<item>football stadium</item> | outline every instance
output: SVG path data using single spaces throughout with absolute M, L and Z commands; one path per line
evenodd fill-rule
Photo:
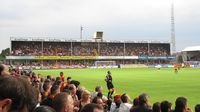
M 47 37 L 11 36 L 9 42 L 9 48 L 2 50 L 0 57 L 0 112 L 200 112 L 200 46 L 188 46 L 178 51 L 176 42 L 174 14 L 174 4 L 171 5 L 170 32 L 170 36 L 167 41 L 157 39 L 143 40 L 135 40 L 138 38 L 131 38 L 131 40 L 122 39 L 110 40 L 104 37 L 104 31 L 95 31 L 94 36 L 88 39 L 83 39 L 83 26 L 80 27 L 80 39 L 72 39 L 66 38 L 62 39 L 58 37 L 52 38 Z M 1 23 L 1 14 L 0 21 Z
M 6 57 L 6 63 L 12 66 L 13 70 L 11 73 L 18 74 L 15 72 L 24 72 L 20 74 L 33 73 L 35 78 L 42 77 L 46 78 L 50 77 L 51 80 L 57 80 L 61 79 L 66 81 L 70 76 L 71 80 L 79 81 L 81 90 L 87 88 L 87 91 L 94 92 L 96 86 L 101 86 L 105 90 L 101 93 L 106 97 L 109 90 L 107 90 L 107 85 L 105 79 L 108 70 L 111 72 L 113 80 L 114 90 L 113 97 L 116 95 L 125 93 L 129 95 L 131 99 L 136 98 L 139 94 L 144 93 L 150 95 L 151 102 L 160 102 L 166 100 L 174 102 L 177 97 L 182 96 L 187 97 L 189 100 L 188 105 L 193 106 L 199 102 L 199 95 L 200 90 L 198 88 L 200 85 L 198 82 L 200 81 L 199 77 L 200 69 L 198 69 L 197 59 L 199 51 L 196 49 L 192 50 L 187 48 L 183 50 L 183 52 L 179 54 L 175 54 L 171 55 L 171 42 L 153 41 L 109 41 L 103 40 L 102 33 L 104 32 L 96 32 L 96 34 L 101 36 L 90 40 L 70 40 L 48 39 L 15 38 L 11 38 L 11 54 Z M 177 58 L 183 57 L 180 64 Z M 64 76 L 60 76 L 61 72 Z

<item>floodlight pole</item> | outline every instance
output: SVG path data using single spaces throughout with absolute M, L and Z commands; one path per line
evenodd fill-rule
M 124 41 L 124 47 L 123 45 L 124 51 L 124 53 L 123 53 L 125 57 L 126 53 L 126 46 Z
M 175 32 L 175 27 L 174 14 L 174 5 L 172 2 L 171 9 L 171 54 L 177 53 L 176 52 L 176 45 Z
M 83 28 L 81 24 L 80 29 L 80 39 L 82 42 L 82 38 Z
M 71 51 L 71 57 L 73 54 L 73 50 L 72 39 L 70 39 L 70 43 Z
M 42 58 L 44 55 L 44 41 L 43 39 L 41 43 L 42 51 Z M 43 58 L 41 62 L 42 66 L 42 70 L 43 68 Z

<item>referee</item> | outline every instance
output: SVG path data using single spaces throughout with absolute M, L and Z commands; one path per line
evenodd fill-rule
M 112 78 L 110 70 L 109 72 L 108 70 L 105 80 L 106 81 L 108 90 L 109 90 L 108 94 L 107 98 L 108 96 L 108 99 L 112 98 L 112 94 L 114 93 L 114 86 L 112 82 Z

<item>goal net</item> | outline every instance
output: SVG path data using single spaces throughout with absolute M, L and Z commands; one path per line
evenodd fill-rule
M 114 61 L 95 61 L 95 66 L 98 68 L 112 68 L 116 66 L 116 62 Z

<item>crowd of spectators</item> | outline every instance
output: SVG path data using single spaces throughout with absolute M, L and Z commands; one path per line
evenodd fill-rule
M 5 65 L 1 64 L 0 67 L 0 112 L 192 112 L 192 109 L 188 107 L 187 103 L 187 99 L 184 97 L 178 97 L 175 102 L 175 106 L 172 110 L 172 103 L 168 101 L 157 102 L 152 105 L 149 102 L 149 95 L 145 93 L 141 94 L 132 100 L 131 99 L 128 94 L 124 93 L 125 94 L 117 94 L 112 98 L 108 98 L 103 95 L 103 90 L 102 86 L 96 86 L 95 91 L 89 91 L 81 86 L 79 81 L 75 80 L 71 77 L 65 78 L 64 72 L 60 72 L 60 76 L 55 78 L 49 75 L 43 78 L 41 74 L 36 74 L 33 72 L 21 71 L 10 69 Z M 200 112 L 200 106 L 199 104 L 195 106 L 195 112 Z
M 60 68 L 88 68 L 97 66 L 100 67 L 102 66 L 103 67 L 122 65 L 137 65 L 141 64 L 148 65 L 167 64 L 171 63 L 169 62 L 171 61 L 165 60 L 133 60 L 114 60 L 115 63 L 113 65 L 112 61 L 113 61 L 112 59 L 111 63 L 102 63 L 95 65 L 96 60 L 64 60 L 48 60 L 40 61 L 42 60 L 37 61 L 37 60 L 24 61 L 18 60 L 20 61 L 17 60 L 13 61 L 12 60 L 12 65 L 16 67 L 30 68 L 43 67 L 48 69 L 53 68 L 51 69 Z
M 142 44 L 136 43 L 125 43 L 127 44 L 119 43 L 93 43 L 81 42 L 83 43 L 77 42 L 72 43 L 70 42 L 21 42 L 13 42 L 12 45 L 12 51 L 11 55 L 30 56 L 42 56 L 40 55 L 49 56 L 166 56 L 170 55 L 170 49 L 168 45 L 164 44 L 149 44 L 149 47 L 148 44 L 140 43 Z

